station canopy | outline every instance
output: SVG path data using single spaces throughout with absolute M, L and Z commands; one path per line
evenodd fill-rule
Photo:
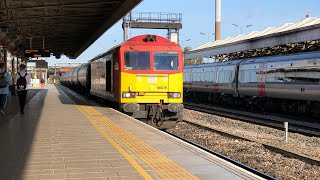
M 106 31 L 111 27 L 137 5 L 143 0 L 59 0 L 55 1 L 51 0 L 0 0 L 0 46 L 7 48 L 14 54 L 19 55 L 25 49 L 48 49 L 54 56 L 59 57 L 63 54 L 70 58 L 76 58 Z
M 251 56 L 257 56 L 277 54 L 282 53 L 299 52 L 308 50 L 320 50 L 320 18 L 310 18 L 308 17 L 299 22 L 295 23 L 286 23 L 278 27 L 269 27 L 262 31 L 255 31 L 248 34 L 240 35 L 233 37 L 229 37 L 223 40 L 218 40 L 213 42 L 209 42 L 196 48 L 192 49 L 189 53 L 185 54 L 185 59 L 189 59 L 203 57 L 218 57 L 222 58 L 227 57 L 226 61 L 227 60 L 234 59 L 243 58 Z

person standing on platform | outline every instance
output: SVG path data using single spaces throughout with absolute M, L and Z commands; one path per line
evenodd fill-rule
M 15 79 L 15 83 L 17 87 L 17 92 L 19 99 L 20 109 L 20 113 L 23 114 L 24 114 L 24 109 L 26 100 L 27 92 L 28 90 L 27 85 L 31 83 L 31 77 L 26 71 L 26 66 L 23 64 L 22 63 L 19 67 L 19 71 L 20 70 L 17 74 Z
M 7 103 L 8 101 L 9 87 L 12 83 L 10 75 L 5 70 L 5 65 L 4 63 L 0 63 L 0 117 L 5 115 Z
M 45 81 L 42 77 L 40 81 L 41 87 L 41 89 L 44 89 Z

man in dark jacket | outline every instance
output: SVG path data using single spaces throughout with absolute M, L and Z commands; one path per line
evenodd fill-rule
M 26 71 L 26 66 L 23 64 L 22 63 L 19 67 L 19 71 L 20 70 L 17 74 L 15 79 L 15 83 L 17 86 L 17 92 L 19 99 L 20 109 L 20 113 L 23 114 L 24 114 L 24 110 L 26 99 L 28 87 L 26 86 L 29 85 L 31 82 L 31 77 Z M 21 83 L 22 81 L 22 84 L 18 84 Z

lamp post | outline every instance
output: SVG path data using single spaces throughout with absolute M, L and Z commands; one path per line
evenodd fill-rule
M 231 25 L 239 28 L 240 28 L 240 31 L 242 35 L 243 26 L 237 24 L 233 24 Z M 248 28 L 246 27 L 250 27 L 254 25 L 250 24 L 245 26 L 244 27 Z
M 184 40 L 181 41 L 181 47 L 184 51 L 185 46 L 184 48 L 184 42 L 187 42 L 191 40 L 189 37 L 188 39 Z
M 206 35 L 207 35 L 208 41 L 209 43 L 210 39 L 210 33 L 208 33 L 200 32 L 200 34 L 205 36 Z M 215 33 L 212 33 L 212 35 L 215 35 Z

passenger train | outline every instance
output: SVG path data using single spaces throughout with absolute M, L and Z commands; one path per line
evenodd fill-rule
M 183 108 L 183 54 L 180 46 L 163 37 L 154 35 L 141 35 L 132 38 L 116 46 L 104 53 L 95 57 L 87 63 L 62 75 L 60 80 L 61 84 L 70 88 L 88 95 L 91 95 L 111 101 L 117 109 L 128 113 L 137 118 L 147 118 L 149 124 L 159 128 L 168 128 L 174 126 L 177 121 Z
M 187 99 L 194 98 L 231 105 L 239 105 L 251 110 L 270 110 L 274 111 L 279 110 L 292 113 L 296 112 L 301 113 L 306 113 L 319 114 L 320 110 L 320 52 L 310 52 L 297 54 L 265 57 L 252 58 L 228 61 L 217 63 L 211 63 L 186 66 L 184 70 L 184 94 Z

